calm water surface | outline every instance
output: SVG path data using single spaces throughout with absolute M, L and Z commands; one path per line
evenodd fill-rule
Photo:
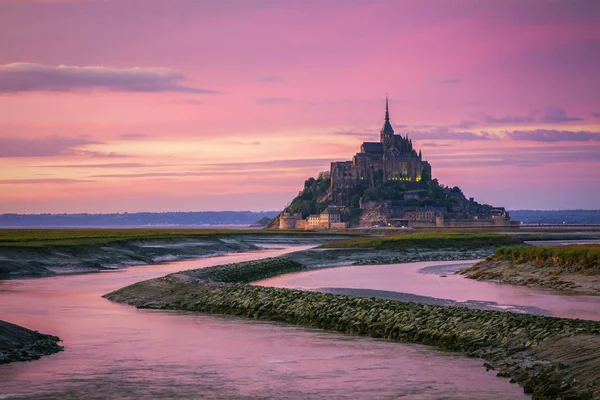
M 436 261 L 399 264 L 353 266 L 324 269 L 285 275 L 256 283 L 266 286 L 317 290 L 335 288 L 368 289 L 412 294 L 464 302 L 490 302 L 489 307 L 500 309 L 512 309 L 512 306 L 533 307 L 540 310 L 545 310 L 547 314 L 561 317 L 600 320 L 600 296 L 567 295 L 563 292 L 467 279 L 460 275 L 454 275 L 453 271 L 473 265 L 476 261 Z
M 250 320 L 188 313 L 142 310 L 109 302 L 99 296 L 131 283 L 182 270 L 278 255 L 288 250 L 270 250 L 152 266 L 143 266 L 102 273 L 0 282 L 0 318 L 44 332 L 61 336 L 66 351 L 31 362 L 0 365 L 0 398 L 130 398 L 182 398 L 359 399 L 441 399 L 526 399 L 520 387 L 485 370 L 481 360 L 466 358 L 456 354 L 440 352 L 424 346 L 394 343 Z

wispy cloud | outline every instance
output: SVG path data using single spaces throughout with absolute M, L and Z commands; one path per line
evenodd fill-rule
M 600 141 L 600 132 L 581 131 L 551 130 L 538 129 L 538 130 L 508 132 L 507 135 L 514 140 L 525 141 L 548 142 L 577 142 Z
M 332 158 L 322 158 L 320 159 L 293 159 L 273 160 L 257 162 L 227 163 L 204 164 L 204 166 L 213 167 L 217 167 L 223 169 L 254 168 L 289 167 L 308 167 L 321 166 L 325 165 L 329 166 Z
M 457 84 L 461 83 L 461 79 L 455 76 L 438 76 L 436 77 L 432 77 L 430 81 L 436 84 Z
M 14 63 L 0 66 L 0 93 L 12 93 L 36 91 L 64 92 L 79 91 L 102 90 L 121 92 L 176 92 L 209 94 L 217 92 L 209 89 L 191 87 L 181 84 L 186 80 L 186 76 L 180 71 L 162 68 L 143 68 L 137 67 L 126 69 L 112 68 L 100 66 L 48 66 L 32 63 Z
M 378 133 L 374 130 L 370 130 L 358 131 L 351 130 L 349 131 L 337 131 L 332 133 L 333 135 L 346 136 L 359 138 L 364 140 L 375 139 L 377 134 Z
M 162 167 L 167 165 L 152 165 L 140 163 L 100 163 L 96 164 L 70 164 L 48 165 L 39 165 L 33 167 L 54 168 L 71 168 L 75 169 L 80 168 L 86 169 L 107 168 L 134 168 L 155 167 L 159 166 Z
M 469 129 L 480 124 L 478 121 L 466 120 L 462 120 L 460 123 L 455 126 L 456 128 L 463 129 Z
M 120 173 L 91 175 L 90 178 L 169 178 L 192 177 L 204 177 L 227 176 L 231 176 L 238 177 L 243 176 L 245 181 L 246 181 L 250 178 L 242 172 L 229 170 L 227 171 L 214 171 L 199 171 L 177 172 L 173 171 L 159 172 Z M 282 175 L 282 171 L 261 171 L 260 176 L 275 176 Z M 253 179 L 261 179 L 257 178 L 253 177 Z
M 123 140 L 132 140 L 141 139 L 147 137 L 147 135 L 140 133 L 127 133 L 119 135 L 119 138 Z
M 259 77 L 258 80 L 259 82 L 266 83 L 275 83 L 283 81 L 283 78 L 277 75 L 272 75 L 268 74 L 270 75 L 264 75 Z
M 253 141 L 247 142 L 232 140 L 229 140 L 224 142 L 224 143 L 229 145 L 246 146 L 257 146 L 261 145 L 260 141 Z
M 89 154 L 93 153 L 81 149 L 82 146 L 93 144 L 102 144 L 102 142 L 79 137 L 72 138 L 53 135 L 35 139 L 28 139 L 5 137 L 0 137 L 0 157 L 50 157 L 64 155 L 73 155 L 83 153 Z
M 60 178 L 41 178 L 39 179 L 0 179 L 0 184 L 66 184 L 88 182 L 96 182 L 91 180 L 66 179 Z
M 257 105 L 266 105 L 279 104 L 290 103 L 292 99 L 285 97 L 261 97 L 256 100 Z
M 502 124 L 523 123 L 527 123 L 535 121 L 532 116 L 518 116 L 506 115 L 501 117 L 497 117 L 490 115 L 485 115 L 484 118 L 486 123 L 495 124 Z
M 515 148 L 508 152 L 503 149 L 496 151 L 473 151 L 469 157 L 459 154 L 450 153 L 446 154 L 436 153 L 435 166 L 439 168 L 472 167 L 506 166 L 510 165 L 528 167 L 569 162 L 578 162 L 595 163 L 600 162 L 600 153 L 596 147 L 571 147 L 565 148 L 545 147 L 535 148 Z
M 583 119 L 579 117 L 568 116 L 566 110 L 560 107 L 552 106 L 545 108 L 545 113 L 542 118 L 542 121 L 548 123 L 556 123 L 574 121 L 580 121 Z
M 471 141 L 475 141 L 499 139 L 499 137 L 489 132 L 481 131 L 477 133 L 469 131 L 455 131 L 447 127 L 438 127 L 428 130 L 412 130 L 407 132 L 410 139 L 421 140 L 450 140 Z
M 590 115 L 595 117 L 600 118 L 600 112 L 591 112 Z

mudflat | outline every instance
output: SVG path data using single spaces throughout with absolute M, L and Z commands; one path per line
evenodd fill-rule
M 38 359 L 42 356 L 52 354 L 63 350 L 63 347 L 58 344 L 60 340 L 58 337 L 33 331 L 15 324 L 0 320 L 0 364 L 18 361 L 29 361 Z
M 600 295 L 600 245 L 569 245 L 567 246 L 554 246 L 507 248 L 498 249 L 493 255 L 469 268 L 464 269 L 458 272 L 470 279 L 495 281 L 525 286 L 546 288 L 588 295 Z
M 258 319 L 276 321 L 392 340 L 426 344 L 484 359 L 486 368 L 497 370 L 498 375 L 510 378 L 521 385 L 535 399 L 600 399 L 600 380 L 597 356 L 582 364 L 575 354 L 600 354 L 600 322 L 493 311 L 474 310 L 463 307 L 448 307 L 370 298 L 248 285 L 249 281 L 303 270 L 303 265 L 288 259 L 276 258 L 180 272 L 134 284 L 105 295 L 109 300 L 144 308 L 191 311 L 234 315 Z

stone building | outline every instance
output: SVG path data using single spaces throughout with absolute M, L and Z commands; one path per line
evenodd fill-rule
M 279 219 L 279 229 L 305 229 L 309 230 L 316 229 L 344 229 L 347 227 L 347 223 L 341 221 L 341 216 L 339 207 L 329 206 L 319 214 L 312 214 L 303 220 L 301 214 L 291 214 L 287 212 L 282 213 Z
M 389 117 L 388 100 L 386 96 L 386 108 L 384 124 L 380 132 L 380 142 L 364 142 L 361 146 L 360 152 L 353 157 L 352 161 L 332 162 L 330 174 L 331 178 L 331 194 L 333 204 L 346 206 L 357 186 L 374 187 L 388 180 L 407 181 L 431 180 L 431 166 L 427 161 L 423 161 L 421 151 L 417 153 L 413 148 L 412 140 L 407 136 L 395 135 Z

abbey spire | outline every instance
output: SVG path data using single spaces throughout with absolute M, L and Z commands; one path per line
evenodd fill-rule
M 388 96 L 386 93 L 386 108 L 385 117 L 385 121 L 388 121 L 389 123 L 389 113 L 388 100 Z
M 386 104 L 385 119 L 384 124 L 380 132 L 380 141 L 386 145 L 386 147 L 393 144 L 393 140 L 394 131 L 391 125 L 389 117 L 389 112 L 388 97 L 386 93 Z

